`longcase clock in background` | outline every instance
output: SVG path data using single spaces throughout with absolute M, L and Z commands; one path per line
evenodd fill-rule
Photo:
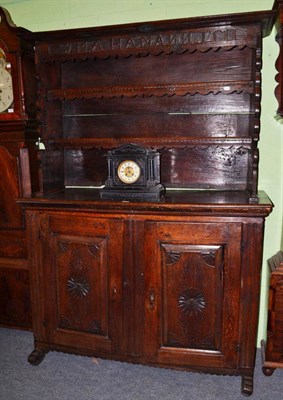
M 37 126 L 35 120 L 35 91 L 36 83 L 34 63 L 33 44 L 24 38 L 28 31 L 16 27 L 12 21 L 6 9 L 0 7 L 0 172 L 0 300 L 0 325 L 27 329 L 31 329 L 31 319 L 29 278 L 24 222 L 21 211 L 16 199 L 21 196 L 28 196 L 32 189 L 37 189 L 37 177 L 32 175 L 30 171 L 37 171 L 30 166 L 36 163 L 35 152 L 37 140 Z

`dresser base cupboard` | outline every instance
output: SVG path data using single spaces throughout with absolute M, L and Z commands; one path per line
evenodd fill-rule
M 148 207 L 141 203 L 132 208 L 113 202 L 111 209 L 102 203 L 83 206 L 83 200 L 78 203 L 52 199 L 49 203 L 40 199 L 26 206 L 27 229 L 29 238 L 32 276 L 35 348 L 29 357 L 30 364 L 37 365 L 49 350 L 61 351 L 157 366 L 220 374 L 242 375 L 242 393 L 251 394 L 253 389 L 253 374 L 256 341 L 264 217 L 270 212 L 272 206 L 268 198 L 262 193 L 261 204 L 212 204 L 191 203 L 189 194 L 186 205 L 175 203 L 177 211 L 171 207 L 171 202 L 179 199 L 175 192 L 174 198 L 167 194 L 167 201 L 162 204 L 155 203 Z

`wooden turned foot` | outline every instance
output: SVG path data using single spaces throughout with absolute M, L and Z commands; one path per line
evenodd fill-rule
M 268 366 L 268 362 L 266 362 L 266 344 L 264 340 L 261 341 L 261 347 L 262 361 L 263 367 L 262 365 L 262 370 L 263 374 L 267 376 L 271 376 L 274 372 L 276 368 L 272 368 Z
M 46 354 L 46 351 L 44 350 L 38 349 L 34 349 L 31 354 L 30 354 L 28 358 L 28 362 L 32 365 L 36 366 L 40 364 L 44 358 Z
M 241 391 L 243 395 L 248 396 L 252 395 L 253 391 L 253 376 L 243 376 L 242 379 L 242 386 Z
M 275 369 L 275 368 L 264 367 L 263 365 L 262 370 L 264 374 L 264 375 L 269 376 L 270 376 L 274 373 Z

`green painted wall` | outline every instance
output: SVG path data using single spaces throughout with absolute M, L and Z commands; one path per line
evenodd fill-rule
M 0 1 L 0 5 L 6 7 L 10 13 L 16 25 L 24 27 L 32 31 L 53 30 L 144 21 L 221 14 L 250 11 L 269 10 L 273 5 L 273 0 L 4 0 Z M 266 222 L 265 241 L 264 250 L 260 315 L 258 339 L 258 345 L 261 338 L 265 337 L 267 317 L 268 271 L 266 260 L 280 249 L 283 249 L 283 233 L 282 218 L 283 196 L 283 123 L 275 119 L 277 104 L 274 94 L 275 82 L 274 78 L 276 73 L 274 65 L 278 52 L 278 47 L 274 39 L 275 33 L 264 39 L 262 81 L 263 79 L 262 102 L 262 112 L 260 150 L 260 160 L 259 189 L 266 191 L 271 198 L 275 205 L 275 209 Z

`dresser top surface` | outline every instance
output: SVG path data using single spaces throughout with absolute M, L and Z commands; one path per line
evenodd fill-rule
M 69 188 L 61 191 L 46 193 L 43 195 L 36 195 L 30 198 L 23 198 L 18 201 L 26 208 L 63 209 L 85 210 L 93 212 L 120 213 L 157 213 L 189 215 L 201 214 L 214 216 L 219 215 L 267 216 L 272 211 L 273 205 L 271 201 L 264 191 L 260 191 L 256 199 L 251 199 L 247 191 L 228 191 L 206 190 L 168 190 L 162 198 L 157 202 L 129 201 L 110 201 L 100 200 L 100 189 L 82 189 Z

